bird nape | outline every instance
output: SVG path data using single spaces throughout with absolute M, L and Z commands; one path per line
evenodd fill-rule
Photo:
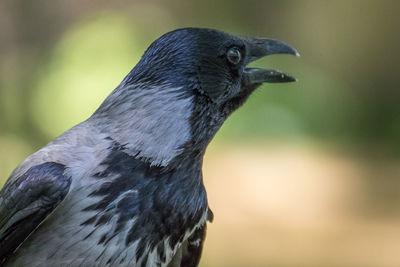
M 72 128 L 29 157 L 14 170 L 0 193 L 0 265 L 9 266 L 106 266 L 198 266 L 205 236 L 207 220 L 211 221 L 212 217 L 202 179 L 202 161 L 207 145 L 229 115 L 244 103 L 253 91 L 263 83 L 294 82 L 294 78 L 278 71 L 246 67 L 250 62 L 271 54 L 284 54 L 299 55 L 295 49 L 284 43 L 276 40 L 256 38 L 240 38 L 212 29 L 186 28 L 166 33 L 150 45 L 139 62 L 90 118 Z

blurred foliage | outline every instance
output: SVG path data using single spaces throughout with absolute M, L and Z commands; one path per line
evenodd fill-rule
M 399 41 L 398 35 L 392 34 L 389 28 L 397 22 L 396 10 L 399 6 L 396 1 L 382 6 L 374 1 L 331 2 L 309 1 L 212 1 L 193 2 L 173 1 L 169 4 L 159 1 L 148 3 L 144 1 L 117 1 L 112 4 L 102 1 L 95 5 L 89 1 L 65 3 L 46 3 L 40 10 L 33 4 L 22 4 L 23 1 L 4 1 L 2 5 L 2 35 L 1 57 L 1 123 L 0 134 L 17 135 L 38 147 L 90 115 L 109 92 L 116 86 L 135 64 L 146 47 L 162 33 L 177 27 L 194 26 L 218 28 L 235 34 L 265 36 L 283 39 L 296 46 L 303 55 L 300 59 L 276 55 L 265 59 L 257 65 L 289 71 L 300 80 L 297 84 L 266 85 L 254 94 L 244 108 L 232 116 L 220 134 L 221 138 L 317 138 L 376 146 L 397 152 L 400 145 L 400 121 L 398 103 L 397 77 L 394 70 L 398 60 L 398 53 L 393 54 Z
M 140 56 L 140 46 L 132 39 L 134 35 L 134 28 L 122 17 L 115 14 L 103 13 L 87 21 L 81 22 L 69 29 L 56 44 L 47 64 L 39 72 L 32 99 L 31 112 L 35 124 L 50 138 L 58 135 L 74 125 L 88 118 L 116 85 L 121 76 L 130 69 L 132 62 L 136 62 Z
M 0 187 L 15 166 L 27 156 L 70 127 L 86 119 L 118 84 L 136 63 L 148 45 L 160 35 L 176 28 L 190 26 L 216 28 L 233 34 L 276 38 L 290 43 L 300 51 L 301 58 L 280 55 L 265 58 L 253 65 L 286 71 L 299 79 L 297 83 L 264 85 L 252 95 L 244 107 L 233 114 L 218 133 L 214 144 L 282 141 L 292 143 L 323 144 L 334 151 L 340 150 L 339 157 L 358 151 L 354 165 L 362 165 L 363 182 L 361 187 L 369 197 L 369 213 L 387 207 L 389 213 L 396 209 L 398 201 L 398 169 L 394 167 L 400 154 L 400 96 L 398 72 L 400 63 L 400 36 L 398 26 L 400 22 L 400 1 L 355 0 L 351 1 L 283 0 L 259 1 L 255 0 L 151 1 L 140 0 L 92 1 L 43 1 L 6 0 L 0 3 Z
M 272 56 L 259 61 L 256 65 L 269 68 L 276 68 L 293 74 L 300 82 L 292 84 L 274 84 L 264 85 L 252 95 L 245 107 L 234 113 L 217 135 L 216 142 L 233 140 L 237 142 L 278 139 L 289 140 L 308 140 L 330 142 L 367 151 L 389 152 L 393 155 L 397 155 L 400 147 L 400 114 L 398 102 L 400 95 L 397 83 L 399 55 L 396 51 L 400 41 L 400 35 L 395 33 L 400 5 L 396 2 L 356 1 L 240 1 L 217 1 L 186 2 L 176 0 L 166 3 L 160 0 L 151 2 L 118 0 L 111 3 L 105 1 L 55 2 L 40 1 L 40 7 L 33 3 L 20 0 L 0 2 L 0 101 L 0 136 L 5 143 L 11 135 L 14 140 L 24 140 L 26 150 L 16 153 L 24 155 L 39 148 L 53 138 L 77 123 L 87 118 L 136 63 L 147 46 L 161 34 L 178 27 L 194 26 L 216 28 L 235 34 L 278 38 L 294 45 L 302 54 L 301 58 L 285 56 Z M 7 155 L 1 154 L 0 161 L 9 162 L 0 171 L 3 180 L 17 163 L 3 159 Z
M 375 1 L 238 1 L 217 1 L 186 2 L 176 0 L 166 3 L 160 0 L 151 2 L 118 0 L 111 3 L 105 1 L 55 2 L 40 1 L 40 5 L 19 0 L 0 3 L 0 105 L 0 137 L 6 141 L 11 135 L 14 139 L 23 140 L 30 149 L 20 152 L 24 155 L 38 148 L 73 125 L 87 118 L 136 63 L 147 46 L 161 34 L 178 27 L 194 26 L 215 28 L 241 35 L 274 37 L 286 41 L 297 47 L 303 57 L 272 56 L 257 62 L 259 66 L 287 71 L 299 79 L 299 83 L 263 85 L 250 99 L 247 104 L 230 118 L 217 136 L 217 142 L 226 140 L 249 141 L 277 139 L 327 141 L 368 150 L 389 152 L 393 155 L 400 151 L 400 121 L 398 75 L 400 35 L 396 33 L 400 3 L 388 0 L 385 4 Z M 4 179 L 17 162 L 0 169 L 0 175 Z M 0 160 L 5 162 L 3 153 Z

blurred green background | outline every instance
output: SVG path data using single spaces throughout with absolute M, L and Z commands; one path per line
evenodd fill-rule
M 298 78 L 299 82 L 293 84 L 265 85 L 255 92 L 245 106 L 231 116 L 211 144 L 204 163 L 206 184 L 209 194 L 209 202 L 217 218 L 210 227 L 201 266 L 400 266 L 398 251 L 400 244 L 400 92 L 399 88 L 400 42 L 400 1 L 349 1 L 277 1 L 236 0 L 170 1 L 87 1 L 42 1 L 5 0 L 0 2 L 0 187 L 19 162 L 61 133 L 89 116 L 136 63 L 147 46 L 163 33 L 178 28 L 191 26 L 215 28 L 238 35 L 276 38 L 290 43 L 300 51 L 302 57 L 272 56 L 257 62 L 259 66 L 282 70 Z

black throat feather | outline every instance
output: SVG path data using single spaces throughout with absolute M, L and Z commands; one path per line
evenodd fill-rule
M 82 211 L 97 211 L 96 215 L 81 223 L 81 225 L 89 225 L 99 226 L 107 224 L 117 224 L 112 226 L 113 231 L 106 233 L 98 240 L 98 244 L 106 245 L 114 237 L 122 232 L 126 232 L 125 245 L 128 246 L 139 240 L 136 256 L 138 260 L 149 247 L 151 251 L 156 247 L 160 258 L 165 260 L 164 241 L 168 237 L 170 247 L 174 248 L 178 243 L 183 241 L 184 235 L 198 224 L 208 207 L 206 193 L 202 181 L 201 167 L 202 163 L 202 155 L 197 153 L 189 157 L 182 155 L 172 161 L 167 167 L 153 166 L 149 163 L 126 153 L 121 145 L 114 143 L 108 156 L 103 163 L 104 171 L 93 174 L 93 179 L 105 180 L 100 187 L 90 193 L 88 197 L 101 197 L 100 201 L 87 207 Z M 131 227 L 131 221 L 135 220 Z

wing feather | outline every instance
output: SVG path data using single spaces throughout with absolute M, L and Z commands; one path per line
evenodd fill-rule
M 6 184 L 0 192 L 0 264 L 5 261 L 58 205 L 65 197 L 69 190 L 71 179 L 64 174 L 65 166 L 61 164 L 52 162 L 47 162 L 42 164 L 31 167 L 26 173 Z

